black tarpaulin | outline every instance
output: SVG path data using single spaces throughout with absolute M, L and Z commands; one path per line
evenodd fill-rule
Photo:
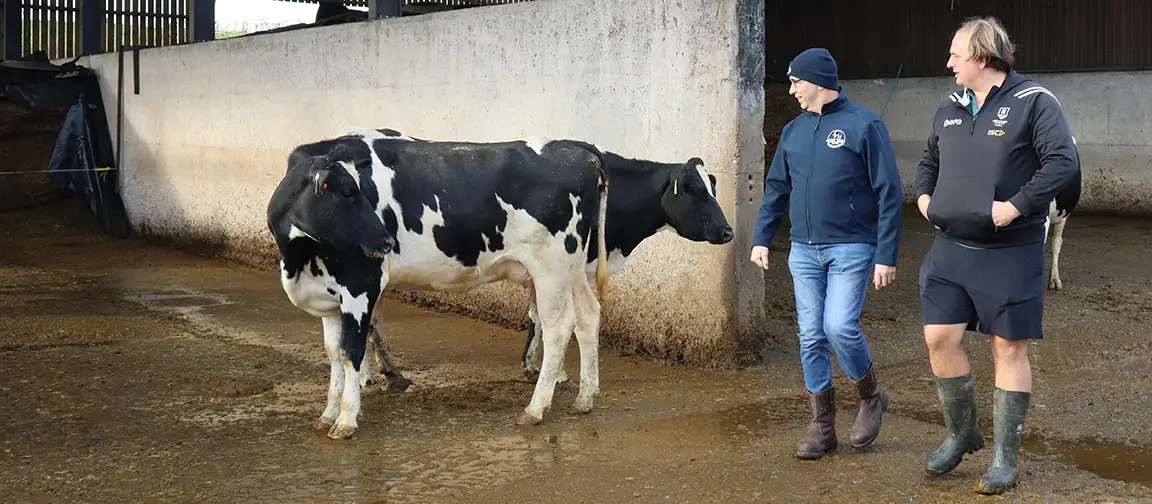
M 105 111 L 96 75 L 91 69 L 75 64 L 75 60 L 61 65 L 53 65 L 41 51 L 20 60 L 0 60 L 0 96 L 18 104 L 35 109 L 68 107 L 68 112 L 48 164 L 49 177 L 55 186 L 85 200 L 96 217 L 101 231 L 110 236 L 120 238 L 129 235 L 129 225 L 119 190 L 118 173 Z

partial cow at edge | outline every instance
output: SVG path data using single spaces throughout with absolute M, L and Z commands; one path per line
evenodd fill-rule
M 488 283 L 508 281 L 533 289 L 544 336 L 541 378 L 516 424 L 539 424 L 550 405 L 568 337 L 575 333 L 581 357 L 580 389 L 570 411 L 588 414 L 599 391 L 597 338 L 601 306 L 583 270 L 594 221 L 602 231 L 609 184 L 601 152 L 589 143 L 568 140 L 485 143 L 426 141 L 384 129 L 355 131 L 339 137 L 298 146 L 289 157 L 288 171 L 268 203 L 268 224 L 281 255 L 281 285 L 293 305 L 322 320 L 325 346 L 331 365 L 327 404 L 315 426 L 335 439 L 351 437 L 357 428 L 361 389 L 370 373 L 363 368 L 367 340 L 382 293 L 388 288 L 463 292 Z M 596 274 L 598 290 L 605 288 L 608 276 L 606 264 Z M 604 232 L 597 232 L 596 247 L 604 251 Z
M 1082 181 L 1080 156 L 1077 147 L 1076 152 L 1077 169 L 1074 177 L 1049 205 L 1049 214 L 1046 223 L 1046 229 L 1045 240 L 1049 246 L 1049 250 L 1051 254 L 1051 265 L 1048 276 L 1048 289 L 1060 290 L 1063 286 L 1059 271 L 1059 261 L 1063 240 L 1063 233 L 1068 219 L 1078 204 L 1082 189 Z M 1074 146 L 1078 144 L 1073 137 Z

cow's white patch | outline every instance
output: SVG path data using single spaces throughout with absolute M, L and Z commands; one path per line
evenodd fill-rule
M 568 234 L 577 237 L 578 245 L 576 254 L 586 258 L 586 254 L 582 250 L 583 243 L 580 243 L 580 238 L 576 228 L 580 211 L 579 209 L 580 199 L 578 196 L 569 194 L 569 200 L 572 206 L 572 217 L 563 235 L 558 235 L 562 243 Z
M 344 387 L 345 379 L 341 346 L 342 330 L 342 323 L 338 314 L 335 316 L 327 316 L 322 319 L 324 338 L 324 345 L 330 364 L 330 383 L 327 394 L 327 404 L 321 416 L 319 423 L 325 425 L 335 424 L 337 418 L 341 413 L 340 400 Z
M 307 233 L 296 226 L 292 224 L 289 231 L 289 239 L 303 238 L 312 239 L 310 240 L 317 241 Z
M 335 280 L 327 271 L 325 263 L 319 258 L 312 258 L 320 275 L 313 275 L 311 264 L 306 264 L 295 278 L 289 278 L 283 262 L 281 260 L 281 276 L 282 286 L 289 299 L 296 306 L 315 317 L 327 317 L 339 315 L 340 309 L 340 302 L 338 297 L 331 293 L 336 291 L 337 287 Z
M 703 165 L 697 165 L 696 170 L 705 186 L 708 194 L 714 198 L 716 197 L 713 187 L 705 170 Z
M 384 211 L 388 206 L 392 191 L 395 172 L 392 168 L 383 164 L 378 155 L 375 149 L 371 149 L 371 143 L 366 141 L 369 147 L 372 165 L 372 179 L 377 189 L 378 193 L 379 199 L 376 203 L 376 215 L 383 222 Z M 401 218 L 400 208 L 397 206 L 392 209 L 398 220 Z
M 613 249 L 608 252 L 608 257 L 609 274 L 615 274 L 624 268 L 628 260 L 628 256 L 625 256 L 620 249 Z M 591 262 L 585 264 L 585 273 L 590 283 L 595 283 L 595 271 L 599 261 L 598 257 Z
M 351 177 L 355 182 L 359 189 L 361 185 L 360 178 L 354 164 L 349 162 L 345 162 L 341 161 L 340 164 Z
M 527 144 L 527 146 L 539 155 L 542 155 L 544 149 L 547 144 L 551 142 L 551 139 L 546 137 L 533 137 L 522 140 Z
M 352 296 L 345 286 L 339 286 L 340 300 L 340 308 L 342 312 L 351 315 L 362 324 L 369 323 L 365 317 L 368 313 L 370 304 L 373 300 L 369 299 L 366 293 L 362 293 L 357 296 Z

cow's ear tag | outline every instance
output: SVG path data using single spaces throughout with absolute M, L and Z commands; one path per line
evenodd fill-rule
M 321 194 L 322 190 L 327 188 L 327 183 L 322 181 L 322 172 L 318 172 L 313 175 L 314 185 L 314 189 L 315 195 L 319 196 Z
M 678 185 L 677 180 L 674 180 L 674 195 L 677 195 L 678 193 Z

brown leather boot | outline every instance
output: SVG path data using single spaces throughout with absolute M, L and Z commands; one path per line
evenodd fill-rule
M 872 368 L 860 380 L 855 382 L 857 390 L 859 407 L 850 434 L 851 445 L 855 448 L 862 448 L 871 445 L 877 438 L 882 425 L 882 417 L 888 406 L 888 392 L 879 386 Z
M 808 393 L 813 412 L 813 416 L 805 436 L 798 445 L 796 456 L 802 459 L 818 459 L 824 456 L 826 452 L 835 450 L 838 446 L 838 442 L 835 430 L 835 395 L 834 386 L 829 388 L 817 394 Z

